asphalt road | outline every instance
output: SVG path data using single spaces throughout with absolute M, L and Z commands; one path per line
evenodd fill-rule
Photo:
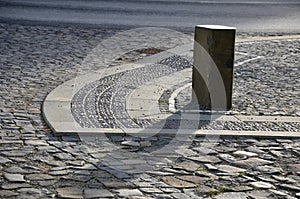
M 172 27 L 179 29 L 188 31 L 193 30 L 194 26 L 198 24 L 219 24 L 237 27 L 240 31 L 279 32 L 300 32 L 300 0 L 247 0 L 243 1 L 233 0 L 216 0 L 212 1 L 192 0 L 85 0 L 0 0 L 0 22 L 37 24 L 52 25 L 75 25 L 91 27 L 124 28 L 149 26 Z

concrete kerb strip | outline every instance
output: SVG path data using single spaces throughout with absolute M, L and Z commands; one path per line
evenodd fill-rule
M 154 63 L 158 60 L 169 57 L 175 54 L 183 56 L 191 56 L 193 44 L 187 44 L 145 58 L 142 60 L 132 64 L 127 64 L 111 68 L 108 70 L 104 69 L 97 71 L 94 73 L 85 74 L 77 77 L 76 82 L 76 88 L 75 85 L 75 79 L 70 80 L 55 88 L 45 99 L 42 110 L 44 118 L 47 123 L 53 130 L 55 134 L 61 135 L 65 135 L 77 133 L 96 134 L 111 133 L 113 134 L 124 133 L 124 130 L 120 129 L 100 128 L 83 128 L 75 121 L 71 112 L 71 102 L 74 94 L 86 85 L 95 81 L 99 80 L 99 74 L 103 77 L 145 66 L 145 65 Z M 240 131 L 218 130 L 198 130 L 180 129 L 182 134 L 187 134 L 206 135 L 208 134 L 226 136 L 238 136 L 273 137 L 300 137 L 300 132 L 289 132 L 252 131 Z M 210 120 L 233 121 L 250 121 L 257 122 L 261 121 L 276 122 L 300 122 L 300 117 L 268 116 L 254 116 L 232 115 L 220 115 L 216 114 L 208 119 Z M 300 35 L 288 35 L 290 36 L 255 37 L 251 38 L 237 39 L 237 43 L 251 42 L 273 40 L 299 39 Z M 151 135 L 155 131 L 160 131 L 167 134 L 174 133 L 174 130 L 170 129 L 159 130 L 139 129 L 126 129 L 126 132 L 130 132 L 138 134 L 147 134 L 148 131 Z M 171 115 L 167 114 L 163 115 L 158 113 L 158 114 L 150 117 L 163 119 Z M 188 118 L 192 119 L 194 115 L 188 114 Z M 142 116 L 132 112 L 134 116 Z

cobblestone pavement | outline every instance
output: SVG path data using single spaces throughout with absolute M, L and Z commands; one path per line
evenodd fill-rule
M 0 63 L 1 98 L 0 109 L 0 170 L 0 198 L 200 198 L 300 198 L 300 139 L 271 139 L 236 137 L 222 137 L 213 143 L 214 137 L 172 138 L 172 136 L 161 136 L 142 139 L 131 136 L 105 135 L 99 136 L 96 141 L 79 141 L 76 137 L 54 136 L 41 117 L 41 106 L 44 99 L 49 92 L 63 82 L 74 77 L 83 58 L 103 39 L 113 35 L 112 31 L 102 30 L 24 26 L 1 24 L 0 29 L 1 58 Z M 236 89 L 249 90 L 249 100 L 238 100 L 247 104 L 240 105 L 235 100 L 235 107 L 244 107 L 243 111 L 255 114 L 266 113 L 299 116 L 299 103 L 297 97 L 299 80 L 296 75 L 299 68 L 297 57 L 299 53 L 299 39 L 290 41 L 270 41 L 263 43 L 251 43 L 239 46 L 239 50 L 265 56 L 261 60 L 249 63 L 252 67 L 245 71 L 237 69 L 236 74 L 238 79 L 245 82 L 244 87 L 237 85 Z M 132 56 L 145 56 L 145 50 L 140 50 L 125 55 L 114 63 L 130 61 Z M 178 143 L 178 149 L 159 152 L 156 148 L 171 141 Z M 184 40 L 174 38 L 164 46 L 170 49 Z M 265 107 L 258 105 L 262 102 L 258 99 L 268 99 Z M 274 73 L 269 73 L 261 67 L 274 69 Z M 279 88 L 287 91 L 282 97 Z M 234 99 L 242 98 L 237 92 Z M 156 143 L 152 148 L 150 143 Z M 254 82 L 258 85 L 255 89 Z

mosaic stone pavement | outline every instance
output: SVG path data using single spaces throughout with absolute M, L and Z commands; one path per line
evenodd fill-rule
M 161 136 L 144 139 L 120 135 L 111 135 L 109 142 L 106 136 L 99 136 L 98 142 L 81 141 L 71 136 L 56 136 L 44 121 L 41 108 L 43 101 L 49 92 L 64 82 L 76 76 L 77 69 L 85 56 L 100 42 L 106 38 L 115 34 L 114 31 L 71 28 L 61 28 L 0 24 L 0 41 L 1 45 L 0 74 L 1 87 L 0 108 L 0 198 L 34 199 L 39 198 L 147 198 L 215 198 L 219 199 L 234 198 L 265 198 L 269 199 L 278 198 L 295 199 L 300 197 L 300 167 L 299 163 L 300 153 L 300 139 L 232 137 L 222 137 L 214 145 L 202 136 L 196 136 L 185 146 L 180 138 L 171 139 L 179 146 L 176 151 L 163 151 L 166 153 L 146 153 L 153 143 L 165 144 L 170 138 Z M 235 87 L 239 92 L 234 95 L 235 111 L 260 115 L 259 113 L 299 117 L 296 97 L 298 76 L 296 75 L 298 70 L 299 39 L 255 42 L 238 46 L 240 51 L 267 56 L 262 60 L 249 62 L 243 72 L 236 69 L 237 77 L 244 81 Z M 162 46 L 169 48 L 182 44 L 184 38 L 176 36 L 159 37 Z M 184 91 L 178 97 L 178 105 L 185 104 L 186 95 Z M 260 36 L 256 33 L 249 34 L 239 34 L 244 37 Z M 127 59 L 117 60 L 112 65 L 122 64 Z M 276 69 L 272 74 L 263 68 Z M 277 88 L 287 89 L 284 94 Z M 249 92 L 248 96 L 242 95 L 245 90 Z M 136 57 L 145 56 L 135 53 Z M 283 76 L 288 71 L 289 76 Z M 156 151 L 155 144 L 152 151 Z

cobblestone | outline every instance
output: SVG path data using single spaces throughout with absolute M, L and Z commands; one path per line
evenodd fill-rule
M 179 154 L 172 151 L 168 154 L 147 155 L 146 151 L 137 145 L 120 147 L 122 141 L 144 143 L 143 147 L 153 147 L 154 152 L 161 143 L 165 143 L 171 138 L 154 137 L 147 140 L 138 138 L 115 137 L 109 141 L 81 142 L 73 138 L 64 138 L 53 135 L 49 127 L 45 124 L 41 114 L 41 107 L 43 100 L 52 89 L 75 76 L 84 57 L 102 40 L 114 34 L 114 31 L 104 30 L 26 26 L 0 24 L 1 57 L 0 68 L 0 166 L 1 198 L 83 198 L 104 197 L 169 198 L 218 198 L 235 197 L 272 198 L 279 197 L 292 198 L 299 197 L 300 168 L 299 161 L 299 139 L 222 138 L 213 146 L 207 147 L 201 137 L 195 137 L 188 150 Z M 299 116 L 297 92 L 299 92 L 297 59 L 299 52 L 299 40 L 252 42 L 238 45 L 236 50 L 263 57 L 259 60 L 248 62 L 245 67 L 239 66 L 235 72 L 237 79 L 235 83 L 234 110 L 244 114 L 290 115 Z M 226 128 L 241 128 L 299 131 L 299 124 L 291 122 L 265 122 L 257 123 L 250 122 L 243 124 L 235 123 L 225 124 Z M 134 51 L 121 56 L 111 66 L 139 59 L 147 55 L 144 46 L 142 51 Z M 190 40 L 189 34 L 187 39 L 166 38 L 155 51 L 159 52 Z M 179 96 L 177 105 L 180 105 L 180 96 L 186 100 L 184 92 Z M 134 147 L 138 148 L 138 153 L 130 152 Z M 232 170 L 239 175 L 228 175 Z M 107 62 L 103 61 L 102 66 L 106 66 Z M 107 51 L 103 56 L 109 56 Z

